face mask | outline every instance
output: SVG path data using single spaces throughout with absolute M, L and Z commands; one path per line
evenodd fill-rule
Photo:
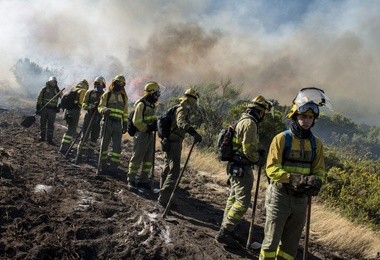
M 99 85 L 95 86 L 95 91 L 99 93 L 102 92 L 104 92 L 103 87 Z
M 119 91 L 122 90 L 125 85 L 124 83 L 117 81 L 115 81 L 114 84 L 114 89 L 115 91 Z

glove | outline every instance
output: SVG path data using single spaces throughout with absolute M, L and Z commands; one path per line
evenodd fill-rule
M 123 122 L 123 127 L 122 132 L 123 134 L 127 133 L 128 127 L 128 126 L 127 122 Z
M 87 110 L 90 111 L 94 109 L 95 107 L 95 105 L 94 104 L 91 104 L 87 105 Z
M 322 182 L 319 178 L 314 175 L 309 175 L 311 176 L 307 176 L 307 185 L 308 185 L 305 189 L 305 193 L 309 196 L 316 196 L 318 195 L 320 190 L 322 186 Z
M 318 194 L 320 189 L 321 189 L 322 183 L 320 179 L 314 175 L 304 175 L 291 173 L 289 179 L 290 184 L 291 184 L 295 191 L 296 191 L 308 193 L 311 193 L 307 195 L 315 196 Z M 310 195 L 313 194 L 316 193 L 315 195 Z
M 36 113 L 34 114 L 39 115 L 41 114 L 41 105 L 37 104 L 36 107 Z
M 171 151 L 170 150 L 170 143 L 168 139 L 166 138 L 165 138 L 161 140 L 162 151 L 167 152 Z
M 259 167 L 263 167 L 265 165 L 266 161 L 266 151 L 263 149 L 258 149 L 259 158 L 257 163 L 256 163 Z
M 154 123 L 147 125 L 147 130 L 146 132 L 150 133 L 156 131 L 157 131 L 157 121 L 154 122 Z
M 61 107 L 62 109 L 62 105 L 60 103 L 56 108 L 56 113 L 60 113 Z
M 200 143 L 202 141 L 202 137 L 193 127 L 189 127 L 188 131 L 187 131 L 190 135 L 194 137 L 194 142 L 196 143 Z
M 103 115 L 107 116 L 110 115 L 111 111 L 111 109 L 106 107 L 105 108 L 104 107 L 102 111 Z
M 303 190 L 303 189 L 306 185 L 307 181 L 305 177 L 307 176 L 305 175 L 291 173 L 289 178 L 289 182 L 295 191 L 299 191 Z

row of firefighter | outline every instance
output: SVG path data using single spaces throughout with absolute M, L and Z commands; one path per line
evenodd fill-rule
M 101 174 L 117 172 L 120 163 L 122 148 L 122 135 L 128 132 L 133 138 L 133 149 L 128 168 L 127 179 L 127 186 L 130 191 L 136 192 L 140 189 L 153 190 L 148 177 L 154 166 L 156 131 L 161 140 L 162 150 L 165 154 L 164 167 L 160 177 L 157 204 L 165 216 L 194 145 L 202 141 L 202 137 L 190 123 L 190 118 L 196 111 L 200 93 L 189 87 L 179 99 L 179 103 L 168 110 L 158 119 L 156 115 L 156 106 L 161 93 L 160 85 L 152 80 L 144 85 L 144 95 L 134 103 L 134 113 L 128 113 L 128 97 L 125 89 L 126 81 L 124 75 L 116 75 L 106 92 L 106 80 L 100 76 L 94 80 L 94 86 L 89 90 L 88 81 L 82 80 L 65 95 L 58 87 L 56 77 L 51 77 L 39 93 L 36 109 L 36 115 L 40 115 L 40 140 L 55 146 L 53 139 L 56 113 L 64 108 L 64 118 L 67 124 L 67 129 L 63 136 L 58 152 L 68 157 L 77 138 L 79 139 L 75 155 L 76 165 L 84 160 L 97 162 L 97 174 Z M 254 168 L 258 172 L 255 200 L 256 202 L 261 167 L 265 166 L 269 184 L 266 193 L 265 207 L 267 213 L 262 244 L 257 242 L 252 244 L 249 236 L 246 246 L 261 250 L 259 259 L 294 259 L 305 222 L 307 227 L 310 216 L 311 197 L 319 194 L 326 172 L 324 162 L 323 145 L 320 139 L 313 135 L 311 129 L 319 116 L 319 107 L 324 106 L 331 108 L 330 101 L 321 89 L 312 87 L 301 89 L 293 100 L 290 112 L 287 116 L 290 120 L 290 129 L 276 135 L 273 139 L 268 152 L 259 148 L 258 128 L 267 113 L 273 111 L 272 104 L 262 96 L 257 96 L 247 104 L 246 109 L 234 124 L 220 132 L 218 139 L 218 155 L 220 160 L 227 161 L 228 184 L 230 189 L 220 229 L 215 238 L 219 242 L 231 248 L 237 248 L 241 246 L 239 235 L 234 231 L 250 206 L 254 177 Z M 186 134 L 192 135 L 194 141 L 181 172 L 181 155 L 183 143 Z M 86 110 L 82 130 L 76 135 L 81 109 Z M 93 158 L 99 136 L 101 140 L 98 158 Z M 34 121 L 23 122 L 25 126 Z M 108 151 L 112 143 L 112 152 Z

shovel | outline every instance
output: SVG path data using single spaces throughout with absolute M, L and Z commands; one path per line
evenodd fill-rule
M 64 88 L 61 90 L 52 98 L 43 106 L 38 110 L 36 114 L 33 115 L 34 116 L 29 116 L 24 119 L 21 123 L 22 126 L 26 128 L 28 128 L 32 125 L 33 125 L 36 120 L 36 115 L 40 112 L 54 99 L 59 95 L 61 94 L 61 92 L 66 88 Z

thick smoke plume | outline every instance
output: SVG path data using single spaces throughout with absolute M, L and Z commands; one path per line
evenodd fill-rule
M 310 86 L 320 86 L 330 98 L 336 111 L 353 118 L 358 122 L 363 122 L 373 125 L 380 125 L 379 85 L 380 79 L 380 18 L 380 4 L 377 0 L 361 1 L 267 1 L 138 1 L 104 0 L 90 1 L 0 0 L 0 31 L 2 38 L 0 45 L 0 90 L 2 94 L 9 93 L 9 86 L 20 96 L 24 91 L 19 85 L 12 70 L 19 60 L 28 59 L 44 68 L 62 73 L 58 77 L 60 87 L 70 87 L 86 77 L 90 83 L 98 75 L 105 76 L 108 85 L 116 74 L 124 74 L 128 80 L 127 91 L 132 100 L 137 98 L 146 80 L 156 80 L 162 83 L 186 86 L 199 83 L 218 82 L 228 79 L 244 88 L 243 93 L 252 98 L 259 94 L 278 100 L 282 104 L 289 104 L 300 88 Z M 42 88 L 47 79 L 38 79 Z

